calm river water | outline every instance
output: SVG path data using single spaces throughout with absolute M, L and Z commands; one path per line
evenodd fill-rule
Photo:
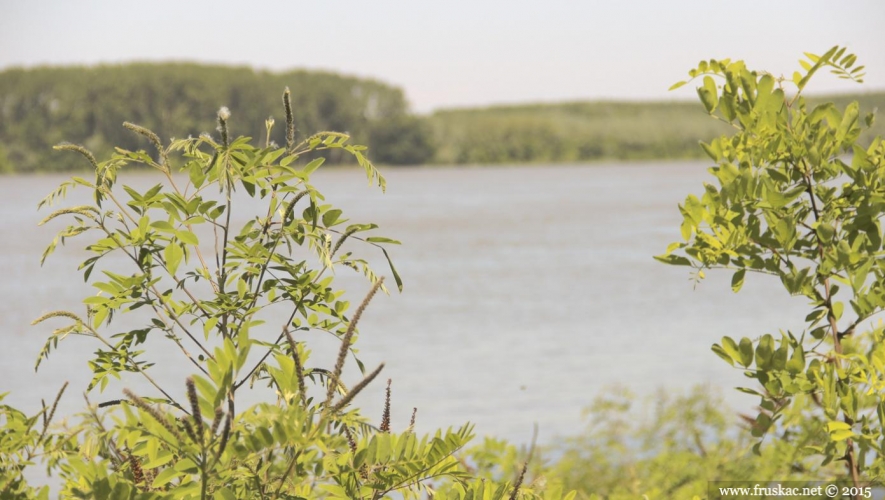
M 368 188 L 361 172 L 354 170 L 319 171 L 313 181 L 330 203 L 341 206 L 354 222 L 377 222 L 381 234 L 404 242 L 390 252 L 406 284 L 403 293 L 377 297 L 361 321 L 360 355 L 369 368 L 386 361 L 385 376 L 393 379 L 393 427 L 406 427 L 412 408 L 417 406 L 419 431 L 473 421 L 477 432 L 527 442 L 537 421 L 541 440 L 578 433 L 587 424 L 580 414 L 604 388 L 615 386 L 643 395 L 662 389 L 683 392 L 700 383 L 720 391 L 733 408 L 750 408 L 756 399 L 730 390 L 747 380 L 709 351 L 722 335 L 751 337 L 802 324 L 804 301 L 788 297 L 775 279 L 751 276 L 740 294 L 730 292 L 730 275 L 714 272 L 694 290 L 686 268 L 669 267 L 651 259 L 680 237 L 677 204 L 689 193 L 699 193 L 709 176 L 701 162 L 516 167 L 387 169 L 388 193 Z M 66 178 L 62 176 L 12 176 L 0 180 L 0 392 L 12 391 L 5 401 L 33 412 L 42 398 L 51 399 L 64 380 L 72 382 L 59 414 L 79 410 L 90 372 L 81 356 L 98 348 L 88 339 L 67 339 L 36 375 L 33 362 L 51 327 L 30 327 L 29 322 L 50 309 L 75 308 L 88 291 L 75 267 L 84 256 L 76 239 L 39 267 L 39 256 L 54 234 L 52 229 L 35 225 L 47 212 L 37 213 L 36 202 Z M 356 399 L 369 416 L 380 417 L 384 382 L 377 382 Z M 349 270 L 340 270 L 340 284 L 357 303 L 369 286 Z M 181 388 L 188 368 L 158 368 L 155 377 Z M 92 401 L 118 398 L 121 386 L 144 387 L 129 378 Z M 143 172 L 125 180 L 146 187 L 158 180 Z M 315 355 L 333 359 L 332 346 L 316 342 Z M 371 253 L 376 269 L 387 271 L 382 256 Z

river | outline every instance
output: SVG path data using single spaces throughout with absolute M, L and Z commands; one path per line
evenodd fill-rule
M 695 288 L 686 268 L 665 266 L 651 258 L 680 238 L 678 205 L 688 193 L 702 193 L 702 182 L 712 180 L 703 162 L 655 162 L 587 165 L 387 169 L 388 193 L 369 188 L 360 170 L 319 170 L 312 183 L 355 221 L 379 223 L 379 234 L 403 241 L 390 252 L 405 283 L 404 292 L 377 297 L 360 322 L 360 356 L 370 368 L 383 361 L 387 364 L 382 378 L 393 379 L 393 428 L 405 428 L 414 407 L 418 407 L 418 431 L 473 422 L 479 435 L 494 435 L 525 443 L 531 438 L 533 422 L 539 425 L 541 442 L 579 433 L 587 423 L 581 413 L 603 389 L 614 387 L 647 396 L 659 390 L 685 392 L 698 383 L 720 392 L 731 407 L 748 411 L 757 401 L 731 388 L 748 384 L 740 371 L 729 367 L 709 350 L 723 335 L 752 337 L 802 325 L 804 300 L 789 297 L 775 278 L 750 276 L 739 295 L 730 291 L 730 274 L 713 272 Z M 51 327 L 30 327 L 31 320 L 52 309 L 75 308 L 88 291 L 75 267 L 84 256 L 76 239 L 56 252 L 41 269 L 39 258 L 54 230 L 35 225 L 48 211 L 37 212 L 36 203 L 67 176 L 5 176 L 0 182 L 0 336 L 0 392 L 12 391 L 5 401 L 32 412 L 40 407 L 40 398 L 51 399 L 63 381 L 72 383 L 58 414 L 69 414 L 83 406 L 82 394 L 91 375 L 83 357 L 99 347 L 88 339 L 67 339 L 35 375 L 33 363 Z M 384 381 L 377 382 L 355 400 L 376 422 L 381 414 Z M 351 302 L 356 304 L 369 287 L 364 280 L 344 268 L 337 272 Z M 188 366 L 157 371 L 160 381 L 182 387 Z M 159 181 L 144 171 L 125 180 L 144 187 Z M 119 398 L 121 385 L 112 385 L 105 394 L 92 393 L 93 401 Z M 316 345 L 317 365 L 334 356 L 330 346 Z M 369 252 L 378 271 L 387 271 L 382 255 Z

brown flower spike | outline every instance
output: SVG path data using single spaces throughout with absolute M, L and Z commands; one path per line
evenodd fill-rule
M 390 433 L 390 409 L 391 387 L 392 379 L 388 379 L 387 383 L 385 399 L 385 403 L 380 426 L 380 432 Z

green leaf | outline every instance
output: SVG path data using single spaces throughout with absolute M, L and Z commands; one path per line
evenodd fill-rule
M 106 307 L 96 307 L 94 310 L 94 315 L 92 319 L 93 323 L 93 328 L 97 330 L 107 317 L 110 311 L 110 309 Z
M 809 53 L 804 54 L 811 59 L 815 64 L 807 69 L 807 74 L 801 79 L 797 85 L 800 92 L 804 89 L 810 79 L 818 69 L 826 63 L 838 49 L 838 47 L 832 47 L 823 57 L 819 57 Z M 805 67 L 807 63 L 803 63 L 803 67 Z
M 827 423 L 827 428 L 831 441 L 840 441 L 849 439 L 855 436 L 854 432 L 851 430 L 851 426 L 845 422 L 837 421 L 831 421 Z
M 695 226 L 699 226 L 704 219 L 705 208 L 703 204 L 695 195 L 690 195 L 686 197 L 684 204 L 684 210 Z
M 246 191 L 249 195 L 250 197 L 254 197 L 255 193 L 255 184 L 251 182 L 249 182 L 244 179 L 240 181 Z
M 836 320 L 839 320 L 842 316 L 844 309 L 844 303 L 839 301 L 832 303 L 832 307 L 833 315 Z
M 176 235 L 181 241 L 188 244 L 196 246 L 200 244 L 196 235 L 189 231 L 183 230 L 177 232 Z
M 151 227 L 160 231 L 167 232 L 174 232 L 176 231 L 173 225 L 166 221 L 155 221 L 151 223 Z
M 770 427 L 772 423 L 771 417 L 764 413 L 758 413 L 755 424 L 751 430 L 751 435 L 755 437 L 761 437 Z
M 749 338 L 743 337 L 740 342 L 738 348 L 740 355 L 740 361 L 743 366 L 748 368 L 752 365 L 754 356 L 754 351 L 752 342 Z
M 231 490 L 226 487 L 220 490 L 216 491 L 215 496 L 216 500 L 218 499 L 225 500 L 237 500 L 236 494 Z
M 685 81 L 679 81 L 670 86 L 668 90 L 669 91 L 671 91 L 679 88 L 687 84 L 689 82 Z
M 739 292 L 743 285 L 746 272 L 745 268 L 740 270 L 736 271 L 732 277 L 731 285 L 732 289 L 735 293 Z
M 685 241 L 689 241 L 691 237 L 694 230 L 694 226 L 690 222 L 689 218 L 686 218 L 680 226 L 680 231 L 681 235 Z
M 773 337 L 766 333 L 760 340 L 757 345 L 755 352 L 756 366 L 761 370 L 768 370 L 769 366 L 774 350 L 774 344 Z
M 821 241 L 826 244 L 831 242 L 835 234 L 835 228 L 830 224 L 823 222 L 816 227 L 816 232 Z
M 399 241 L 384 237 L 374 236 L 366 238 L 366 241 L 370 242 L 379 243 L 383 243 L 400 245 L 402 243 Z
M 821 307 L 814 310 L 805 317 L 805 321 L 813 324 L 825 317 L 827 313 L 827 309 L 825 307 Z
M 654 256 L 654 260 L 655 259 L 663 263 L 671 265 L 684 266 L 691 266 L 692 264 L 690 260 L 685 257 L 671 254 L 669 255 L 662 255 Z
M 880 427 L 885 428 L 885 400 L 877 405 L 877 415 Z
M 146 216 L 142 216 L 139 220 L 138 228 L 141 234 L 142 235 L 146 235 L 148 231 L 148 229 L 150 222 L 150 218 Z
M 189 177 L 195 188 L 200 188 L 205 180 L 206 179 L 206 175 L 203 171 L 201 163 L 198 161 L 193 161 L 189 163 L 188 171 Z
M 109 301 L 108 297 L 98 296 L 91 296 L 84 299 L 82 303 L 89 305 L 96 305 L 100 306 L 108 303 Z
M 326 158 L 317 158 L 308 163 L 302 170 L 303 173 L 309 175 L 316 171 L 324 162 Z
M 325 212 L 322 217 L 323 225 L 326 227 L 330 227 L 335 225 L 338 221 L 342 213 L 342 211 L 338 209 L 333 209 Z
M 724 350 L 733 360 L 738 361 L 741 359 L 740 351 L 737 343 L 731 338 L 727 336 L 723 336 L 721 340 L 722 344 L 721 345 Z
M 697 90 L 698 95 L 707 112 L 712 113 L 714 112 L 718 104 L 718 97 L 715 88 L 715 83 L 713 83 L 712 78 L 707 75 L 704 80 L 704 87 L 699 87 Z M 710 90 L 711 85 L 713 90 Z M 707 84 L 709 80 L 710 85 Z
M 151 469 L 157 468 L 166 464 L 170 462 L 175 456 L 169 451 L 164 450 L 159 452 L 157 457 L 152 460 L 145 462 L 143 465 L 144 468 Z
M 183 252 L 179 245 L 174 240 L 168 244 L 164 250 L 164 258 L 168 270 L 170 274 L 175 274 L 180 264 L 183 257 Z
M 798 345 L 794 350 L 789 360 L 786 365 L 788 371 L 793 374 L 797 374 L 802 372 L 805 368 L 805 360 L 804 351 L 801 345 Z
M 154 488 L 160 488 L 164 486 L 176 478 L 182 475 L 181 473 L 177 471 L 173 468 L 167 468 L 160 472 L 154 480 L 151 486 Z
M 740 392 L 756 396 L 762 396 L 762 394 L 755 390 L 749 388 L 741 387 L 736 387 L 736 389 Z
M 346 227 L 345 232 L 358 232 L 365 231 L 378 228 L 378 225 L 374 224 L 351 224 Z
M 389 265 L 391 271 L 393 275 L 399 291 L 402 292 L 403 288 L 403 283 L 401 278 L 395 268 L 390 258 L 386 249 L 382 248 L 385 257 Z
M 216 315 L 206 320 L 204 327 L 204 337 L 208 340 L 210 332 L 214 329 L 220 319 Z
M 705 76 L 703 82 L 704 89 L 716 98 L 718 102 L 718 90 L 714 80 L 711 76 Z
M 720 159 L 720 154 L 710 145 L 700 140 L 699 145 L 704 151 L 712 160 L 717 161 Z
M 753 453 L 757 456 L 761 457 L 761 447 L 762 443 L 761 441 L 756 443 L 751 448 Z
M 721 345 L 715 344 L 710 348 L 714 353 L 724 360 L 730 364 L 728 365 L 734 366 L 734 360 L 731 355 L 724 350 Z

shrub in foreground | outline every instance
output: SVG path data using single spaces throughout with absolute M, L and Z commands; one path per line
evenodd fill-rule
M 767 437 L 794 444 L 799 454 L 816 456 L 824 463 L 843 463 L 845 476 L 855 487 L 883 479 L 885 463 L 885 329 L 872 319 L 885 309 L 885 271 L 881 220 L 885 212 L 885 145 L 881 138 L 861 142 L 861 132 L 873 124 L 874 114 L 863 115 L 856 101 L 841 109 L 831 102 L 808 107 L 803 92 L 811 78 L 825 68 L 843 79 L 862 81 L 863 69 L 844 48 L 834 47 L 821 56 L 809 54 L 792 78 L 779 77 L 767 72 L 750 70 L 741 62 L 706 60 L 689 74 L 703 82 L 697 91 L 704 108 L 712 116 L 732 126 L 735 131 L 701 146 L 715 163 L 709 170 L 715 181 L 705 185 L 702 197 L 688 196 L 681 206 L 683 241 L 673 243 L 659 259 L 670 264 L 691 266 L 699 280 L 707 269 L 733 270 L 732 288 L 738 292 L 749 273 L 773 277 L 789 294 L 803 296 L 809 301 L 803 332 L 788 331 L 738 339 L 725 336 L 712 350 L 755 383 L 740 390 L 760 397 L 759 411 L 753 421 L 753 433 L 759 440 L 752 450 L 759 454 Z M 800 420 L 786 418 L 803 399 L 810 399 Z
M 407 429 L 391 429 L 389 396 L 380 424 L 371 423 L 352 404 L 353 398 L 382 373 L 383 365 L 365 369 L 354 353 L 358 322 L 375 293 L 386 290 L 384 281 L 353 248 L 377 249 L 390 262 L 387 247 L 399 242 L 374 234 L 375 224 L 349 222 L 309 181 L 324 159 L 316 155 L 331 151 L 350 155 L 364 168 L 369 182 L 385 188 L 385 180 L 366 157 L 364 147 L 350 145 L 345 134 L 323 131 L 298 142 L 288 90 L 283 97 L 287 119 L 284 147 L 270 141 L 273 124 L 269 119 L 264 147 L 251 145 L 249 138 L 231 136 L 227 108 L 218 111 L 218 136 L 203 135 L 166 144 L 152 131 L 128 122 L 124 126 L 150 144 L 153 152 L 120 150 L 102 163 L 82 146 L 63 144 L 56 148 L 80 153 L 94 168 L 95 179 L 72 178 L 40 203 L 53 206 L 72 188 L 91 189 L 94 203 L 57 209 L 44 222 L 61 217 L 72 220 L 47 249 L 44 259 L 61 243 L 89 238 L 86 250 L 91 254 L 79 267 L 97 293 L 84 299 L 85 312 L 52 311 L 34 322 L 57 325 L 40 354 L 37 366 L 73 335 L 89 337 L 98 347 L 88 363 L 94 375 L 87 394 L 102 401 L 62 428 L 52 426 L 57 401 L 30 418 L 10 407 L 2 408 L 3 439 L 0 443 L 0 492 L 4 498 L 48 498 L 49 488 L 28 486 L 23 470 L 39 461 L 60 478 L 62 498 L 222 499 L 419 497 L 446 483 L 450 498 L 531 498 L 542 491 L 505 483 L 475 482 L 455 455 L 472 437 L 471 425 L 418 437 L 413 422 Z M 355 311 L 334 286 L 334 271 L 349 268 L 365 275 L 371 288 Z M 119 171 L 136 163 L 156 170 L 159 183 L 145 191 L 117 185 Z M 171 387 L 155 377 L 154 362 L 171 360 L 188 366 L 193 375 Z M 311 356 L 311 338 L 333 336 L 340 345 L 336 356 L 325 364 Z M 363 378 L 348 388 L 341 377 L 348 363 L 355 363 Z M 266 402 L 242 409 L 243 393 L 261 390 Z M 143 379 L 141 389 L 121 388 L 118 381 L 124 373 Z M 401 279 L 391 263 L 392 279 L 401 290 Z M 119 327 L 122 316 L 137 328 Z

